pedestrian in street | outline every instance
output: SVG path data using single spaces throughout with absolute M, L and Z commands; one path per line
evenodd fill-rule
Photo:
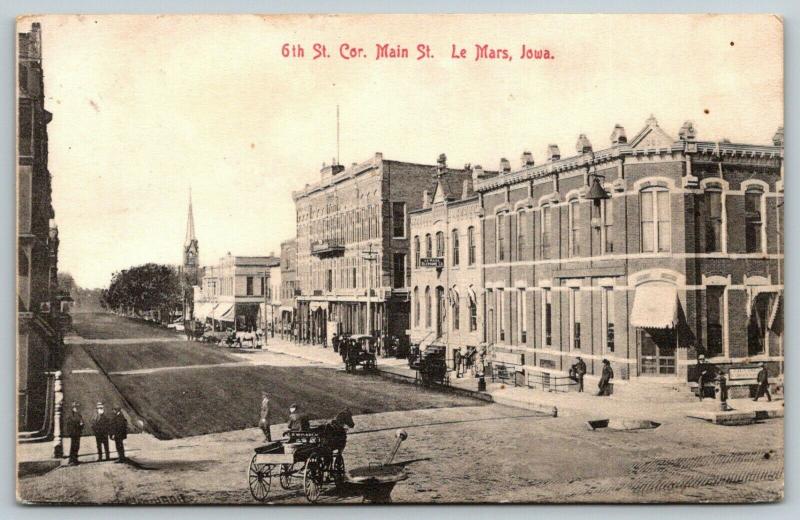
M 268 394 L 266 391 L 262 391 L 262 397 L 260 415 L 260 427 L 264 434 L 266 442 L 271 442 L 271 428 L 270 405 Z
M 91 421 L 92 430 L 96 441 L 98 456 L 98 461 L 103 461 L 103 448 L 105 451 L 105 456 L 106 460 L 110 460 L 109 444 L 110 420 L 105 413 L 103 402 L 98 402 L 96 406 L 96 411 Z
M 308 418 L 300 411 L 297 405 L 293 403 L 289 408 L 290 416 L 289 414 L 288 429 L 291 431 L 305 431 L 310 429 Z
M 127 421 L 119 407 L 113 408 L 114 415 L 111 422 L 111 438 L 115 441 L 115 446 L 118 456 L 116 463 L 123 463 L 127 461 L 125 454 L 124 441 L 127 437 L 128 429 Z
M 600 380 L 598 384 L 599 389 L 598 396 L 609 396 L 611 393 L 611 385 L 610 381 L 614 376 L 610 363 L 607 359 L 603 359 L 602 362 L 603 366 Z
M 765 363 L 762 362 L 758 365 L 760 366 L 760 370 L 757 375 L 758 388 L 757 389 L 756 396 L 752 401 L 757 401 L 761 396 L 766 395 L 767 399 L 771 402 L 771 395 L 769 389 L 768 373 L 766 369 Z
M 332 339 L 332 343 L 333 351 L 337 353 L 339 352 L 340 337 L 338 332 L 333 334 Z
M 701 402 L 706 396 L 706 387 L 709 383 L 714 381 L 716 378 L 711 365 L 706 362 L 705 356 L 701 354 L 698 357 L 697 371 L 698 375 L 698 397 Z
M 69 465 L 79 465 L 78 456 L 80 447 L 80 443 L 84 422 L 80 413 L 79 412 L 79 403 L 73 401 L 71 408 L 71 413 L 68 415 L 65 426 L 65 433 L 70 439 L 69 461 Z
M 581 393 L 584 392 L 584 377 L 587 372 L 587 368 L 585 363 L 579 355 L 576 359 L 576 363 L 573 365 L 575 374 L 576 380 L 578 384 L 578 389 L 577 391 Z

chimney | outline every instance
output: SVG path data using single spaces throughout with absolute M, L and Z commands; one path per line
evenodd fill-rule
M 592 146 L 585 134 L 580 134 L 577 141 L 576 146 L 576 150 L 579 154 L 582 153 L 587 153 L 592 152 Z
M 528 151 L 524 151 L 521 156 L 521 165 L 524 169 L 526 167 L 530 167 L 534 166 L 534 160 L 532 152 Z
M 784 147 L 784 141 L 785 143 L 784 134 L 784 127 L 780 126 L 777 130 L 773 137 L 773 142 L 774 146 Z
M 547 152 L 547 157 L 549 162 L 555 161 L 560 159 L 560 153 L 558 145 L 554 144 L 549 144 Z
M 692 121 L 686 121 L 683 125 L 679 131 L 678 135 L 680 140 L 685 141 L 691 141 L 695 140 L 696 132 Z
M 612 145 L 627 143 L 627 139 L 624 127 L 618 124 L 614 128 L 611 135 L 611 139 Z
M 499 169 L 501 173 L 507 173 L 511 171 L 511 167 L 510 162 L 504 157 L 500 159 Z
M 462 200 L 469 198 L 473 193 L 473 187 L 472 189 L 473 184 L 471 179 L 466 179 L 463 181 L 462 194 Z
M 423 193 L 423 208 L 427 208 L 430 207 L 430 195 L 428 190 L 424 190 Z
M 481 165 L 475 165 L 472 170 L 472 174 L 473 180 L 477 180 L 482 179 L 485 177 L 484 171 Z

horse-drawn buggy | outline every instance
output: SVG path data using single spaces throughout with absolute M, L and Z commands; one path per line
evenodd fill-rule
M 332 482 L 337 486 L 341 485 L 345 478 L 345 467 L 342 453 L 346 445 L 347 433 L 345 427 L 354 427 L 352 416 L 349 411 L 342 411 L 329 423 L 302 431 L 289 431 L 284 434 L 285 438 L 256 448 L 248 468 L 248 480 L 250 492 L 254 498 L 262 502 L 267 500 L 272 484 L 272 478 L 276 476 L 282 489 L 291 489 L 295 479 L 302 480 L 303 489 L 306 499 L 312 503 L 317 501 L 324 485 Z
M 409 367 L 416 371 L 416 377 L 423 385 L 428 386 L 435 384 L 444 385 L 449 384 L 449 377 L 446 362 L 445 347 L 441 346 L 429 345 L 426 350 L 413 349 L 409 359 Z
M 355 335 L 353 336 L 345 337 L 340 344 L 339 349 L 344 362 L 346 371 L 350 372 L 355 371 L 358 366 L 362 366 L 366 370 L 376 370 L 376 358 L 374 337 L 367 335 Z

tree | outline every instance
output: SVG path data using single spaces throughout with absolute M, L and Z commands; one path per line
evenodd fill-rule
M 162 314 L 166 313 L 171 316 L 182 304 L 182 293 L 179 273 L 174 267 L 160 264 L 148 263 L 114 273 L 108 288 L 103 293 L 103 301 L 110 308 L 125 312 L 131 312 L 137 315 L 150 311 L 158 311 Z

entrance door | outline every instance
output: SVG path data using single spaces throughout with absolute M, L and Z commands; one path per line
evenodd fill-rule
M 436 288 L 437 321 L 436 326 L 436 333 L 437 337 L 441 337 L 443 334 L 445 325 L 444 322 L 446 313 L 445 310 L 445 304 L 444 291 L 443 287 L 440 286 Z
M 677 338 L 674 330 L 670 329 L 640 329 L 638 334 L 640 349 L 640 375 L 645 376 L 671 376 L 676 374 L 676 362 L 675 351 Z

